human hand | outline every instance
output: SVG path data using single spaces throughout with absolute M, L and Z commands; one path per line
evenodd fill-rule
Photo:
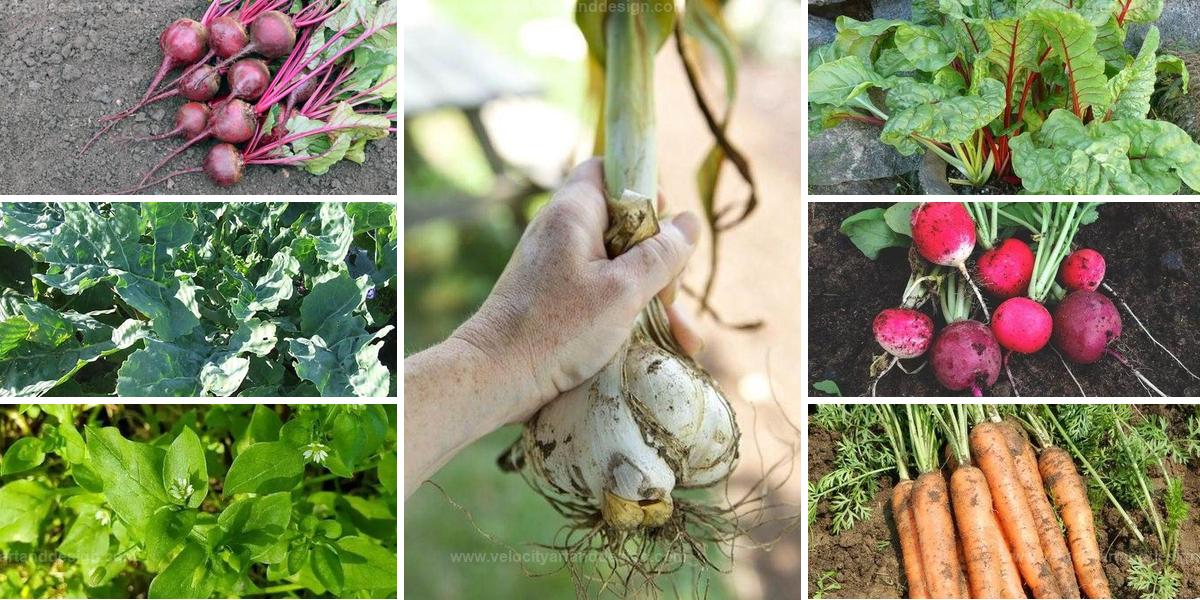
M 677 277 L 694 251 L 701 224 L 694 214 L 686 212 L 660 222 L 660 232 L 613 260 L 606 255 L 602 236 L 608 223 L 600 159 L 591 159 L 576 167 L 550 201 L 533 219 L 492 291 L 478 312 L 451 336 L 477 350 L 483 360 L 495 362 L 499 376 L 512 378 L 501 384 L 514 392 L 506 414 L 507 421 L 523 420 L 548 401 L 586 381 L 609 361 L 631 333 L 637 314 L 657 293 L 666 307 L 673 334 L 687 353 L 696 353 L 702 344 L 687 316 L 673 305 Z

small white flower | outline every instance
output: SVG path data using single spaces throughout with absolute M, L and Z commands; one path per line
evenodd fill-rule
M 323 444 L 316 442 L 312 442 L 305 446 L 304 445 L 303 457 L 307 460 L 314 462 L 318 464 L 323 464 L 324 460 L 328 457 L 328 452 L 329 448 Z
M 176 478 L 170 487 L 169 493 L 173 499 L 179 502 L 183 502 L 195 492 L 194 488 L 186 478 Z
M 111 517 L 108 511 L 102 510 L 97 510 L 94 515 L 94 517 L 98 522 L 104 526 L 108 526 L 111 521 Z

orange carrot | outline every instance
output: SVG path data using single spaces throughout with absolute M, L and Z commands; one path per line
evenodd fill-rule
M 904 571 L 908 586 L 908 598 L 929 598 L 924 578 L 919 541 L 911 507 L 911 497 L 915 483 L 907 479 L 899 482 L 893 490 L 891 504 L 901 549 Z
M 1023 489 L 1017 478 L 1013 457 L 1009 452 L 1002 428 L 997 423 L 985 422 L 976 426 L 969 435 L 971 453 L 976 463 L 985 475 L 1003 531 L 1009 542 L 1012 553 L 1019 570 L 1036 598 L 1062 598 L 1055 575 L 1044 555 L 1034 519 Z
M 1020 574 L 1012 555 L 1011 549 L 1004 535 L 994 510 L 991 515 L 993 524 L 990 534 L 994 537 L 996 545 L 1000 548 L 998 566 L 1002 582 L 1001 598 L 1017 598 L 1022 599 L 1026 597 Z
M 1024 491 L 1037 527 L 1037 531 L 1044 554 L 1054 572 L 1064 598 L 1080 598 L 1079 584 L 1076 579 L 1071 557 L 1062 532 L 1045 491 L 1033 447 L 1021 433 L 1016 424 L 1005 422 L 1002 426 L 1014 461 L 1016 476 Z
M 964 466 L 955 470 L 950 483 L 952 502 L 965 560 L 969 583 L 969 590 L 972 598 L 1001 598 L 1003 584 L 999 567 L 1001 545 L 997 544 L 998 538 L 990 532 L 996 525 L 992 513 L 992 501 L 983 472 L 976 467 Z
M 927 592 L 934 598 L 964 598 L 967 592 L 966 585 L 962 578 L 961 569 L 957 553 L 955 528 L 951 514 L 946 481 L 940 471 L 935 470 L 920 475 L 916 482 L 911 499 L 911 504 L 922 556 L 922 564 Z
M 1102 560 L 1094 527 L 1093 516 L 1084 485 L 1069 454 L 1060 448 L 1049 447 L 1043 450 L 1040 460 L 1040 473 L 1058 508 L 1067 531 L 1071 555 L 1079 584 L 1088 598 L 1111 598 L 1111 592 L 1102 565 Z

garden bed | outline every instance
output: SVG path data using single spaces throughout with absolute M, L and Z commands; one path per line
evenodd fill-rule
M 1194 333 L 1200 329 L 1200 205 L 1179 203 L 1113 203 L 1100 206 L 1100 220 L 1081 229 L 1075 243 L 1101 251 L 1108 258 L 1107 282 L 1133 307 L 1142 321 L 1157 338 L 1197 372 L 1200 340 Z M 871 321 L 881 309 L 897 306 L 909 274 L 905 250 L 885 249 L 876 261 L 867 260 L 838 229 L 843 219 L 864 209 L 888 204 L 814 203 L 809 204 L 809 382 L 834 381 L 845 396 L 868 395 L 871 380 L 869 369 L 873 356 L 883 353 L 871 334 Z M 1158 387 L 1171 396 L 1200 396 L 1200 385 L 1151 342 L 1122 309 L 1124 331 L 1118 346 Z M 1028 396 L 1079 396 L 1079 392 L 1052 351 L 1044 350 L 1033 355 L 1015 357 L 1010 364 L 1020 394 Z M 1148 394 L 1129 370 L 1112 360 L 1102 360 L 1095 364 L 1071 367 L 1088 396 L 1144 396 Z M 929 368 L 916 375 L 908 377 L 896 369 L 880 382 L 878 392 L 882 396 L 945 396 Z M 986 393 L 1001 396 L 1014 395 L 1005 375 Z
M 895 474 L 880 476 L 880 486 L 871 503 L 871 516 L 837 535 L 831 533 L 832 517 L 823 509 L 808 528 L 809 597 L 816 597 L 820 590 L 818 584 L 824 573 L 824 598 L 900 598 L 903 582 L 894 523 L 889 505 Z M 1104 565 L 1114 596 L 1118 598 L 1140 597 L 1139 593 L 1129 588 L 1126 582 L 1130 555 L 1139 553 L 1112 504 L 1104 503 L 1103 508 L 1096 516 L 1096 528 Z M 1180 533 L 1180 561 L 1176 566 L 1184 574 L 1178 598 L 1192 598 L 1200 596 L 1200 549 L 1200 523 L 1193 517 L 1186 522 Z M 814 426 L 808 432 L 808 480 L 813 483 L 832 470 L 839 435 Z M 1175 473 L 1183 477 L 1184 499 L 1195 512 L 1200 504 L 1200 474 L 1194 470 Z M 1172 423 L 1179 423 L 1191 407 L 1145 406 L 1146 413 L 1162 415 Z M 1150 530 L 1139 512 L 1130 513 L 1144 533 Z

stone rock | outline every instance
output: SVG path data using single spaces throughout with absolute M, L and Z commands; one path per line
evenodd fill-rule
M 911 12 L 912 4 L 911 0 L 872 0 L 873 15 L 875 19 L 896 19 L 909 20 L 911 17 Z
M 807 4 L 811 6 L 826 6 L 831 5 L 838 4 L 846 0 L 807 0 Z
M 903 182 L 899 177 L 889 177 L 887 178 L 859 181 L 851 181 L 829 186 L 810 185 L 809 191 L 811 195 L 872 195 L 877 196 L 898 194 Z
M 808 46 L 809 50 L 832 43 L 836 37 L 837 33 L 836 27 L 834 22 L 823 17 L 808 15 Z
M 901 156 L 895 149 L 879 141 L 880 127 L 852 121 L 845 121 L 833 129 L 824 131 L 810 139 L 808 146 L 809 183 L 813 186 L 829 186 L 847 182 L 887 178 L 909 173 L 917 169 L 920 162 L 920 155 L 908 157 Z
M 1161 17 L 1155 25 L 1161 30 L 1161 48 L 1168 50 L 1200 50 L 1200 27 L 1196 27 L 1200 21 L 1200 2 L 1188 1 L 1166 1 Z M 1140 47 L 1150 25 L 1139 24 L 1130 26 L 1125 46 L 1135 53 Z

